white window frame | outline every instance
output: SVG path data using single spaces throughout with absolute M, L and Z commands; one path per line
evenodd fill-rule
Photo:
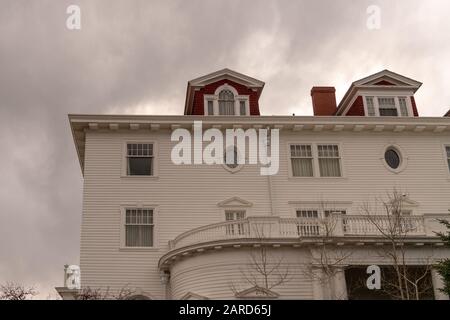
M 373 117 L 377 115 L 376 106 L 375 108 L 375 103 L 376 97 L 374 96 L 370 96 L 368 95 L 363 97 L 364 105 L 364 112 L 366 116 Z M 368 109 L 367 98 L 371 98 L 372 100 L 373 107 L 374 111 L 374 115 L 369 115 Z
M 311 178 L 315 177 L 316 173 L 315 165 L 314 162 L 315 162 L 314 157 L 314 145 L 310 143 L 292 143 L 291 145 L 290 143 L 288 147 L 289 151 L 289 155 L 290 171 L 292 176 L 296 178 Z M 312 176 L 293 176 L 292 159 L 291 146 L 294 146 L 309 146 L 311 149 L 312 172 Z M 310 159 L 307 157 L 293 157 L 295 158 L 306 159 Z
M 159 250 L 159 229 L 158 218 L 159 214 L 157 205 L 151 204 L 133 203 L 135 204 L 122 204 L 120 207 L 120 234 L 119 249 L 125 251 L 154 251 Z M 130 247 L 126 246 L 126 209 L 144 209 L 153 210 L 153 246 L 149 247 Z
M 219 115 L 219 93 L 223 90 L 230 90 L 234 95 L 234 116 L 240 116 L 240 101 L 245 101 L 246 111 L 245 117 L 250 115 L 249 95 L 239 95 L 236 89 L 232 86 L 226 83 L 216 89 L 214 94 L 204 94 L 204 115 L 211 115 L 208 111 L 208 101 L 213 101 L 213 105 L 214 115 Z
M 449 164 L 448 162 L 450 158 L 448 158 L 447 152 L 447 148 L 450 148 L 450 143 L 444 143 L 443 146 L 444 157 L 446 166 L 447 171 L 446 169 L 446 171 L 448 175 L 449 180 L 450 178 L 450 171 Z
M 225 222 L 232 221 L 236 221 L 243 220 L 247 219 L 247 210 L 243 208 L 228 208 L 224 209 L 224 218 Z M 229 235 L 243 235 L 250 230 L 245 230 L 245 223 L 241 224 L 243 225 L 237 224 L 239 225 L 233 225 L 227 226 L 226 230 L 226 234 Z M 239 213 L 243 213 L 243 218 L 241 219 L 233 219 L 227 220 L 226 217 L 228 213 Z
M 380 159 L 385 168 L 391 172 L 397 174 L 401 173 L 401 172 L 407 168 L 408 162 L 408 156 L 404 149 L 403 149 L 398 145 L 394 143 L 390 143 L 392 144 L 387 144 L 383 147 L 380 155 Z M 389 149 L 393 149 L 396 151 L 400 158 L 400 163 L 399 167 L 395 169 L 390 167 L 387 163 L 385 159 L 385 152 Z
M 308 219 L 307 217 L 303 218 L 304 217 L 298 217 L 297 212 L 300 211 L 317 211 L 318 217 L 316 218 L 311 218 L 314 219 L 326 219 L 325 212 L 326 211 L 341 212 L 341 214 L 345 216 L 349 214 L 349 206 L 352 204 L 345 204 L 344 207 L 342 206 L 335 208 L 320 207 L 322 205 L 318 202 L 312 202 L 317 204 L 311 204 L 307 206 L 302 206 L 296 205 L 293 209 L 293 216 L 297 219 Z M 347 228 L 347 226 L 344 218 L 342 222 L 343 224 L 343 231 L 346 232 Z M 320 229 L 321 224 L 319 223 L 317 224 L 318 228 Z M 342 212 L 345 212 L 345 214 L 343 213 Z M 330 205 L 332 204 L 331 202 Z
M 411 99 L 414 96 L 410 94 L 391 93 L 379 92 L 375 92 L 362 95 L 363 99 L 364 113 L 365 116 L 369 116 L 366 98 L 371 96 L 373 99 L 375 114 L 376 117 L 380 117 L 379 106 L 378 98 L 394 98 L 395 106 L 397 110 L 397 117 L 402 117 L 400 107 L 399 98 L 405 98 L 406 102 L 407 111 L 408 113 L 407 117 L 414 117 Z
M 158 162 L 159 157 L 157 141 L 151 140 L 138 140 L 140 139 L 128 140 L 128 139 L 123 141 L 122 148 L 122 153 L 121 176 L 122 178 L 139 179 L 153 179 L 158 178 L 159 160 Z M 127 144 L 153 144 L 153 175 L 128 175 L 127 164 L 128 166 L 127 153 Z
M 294 179 L 345 179 L 346 177 L 344 155 L 342 144 L 340 141 L 329 141 L 324 141 L 315 142 L 307 141 L 288 141 L 287 145 L 288 173 L 288 177 Z M 313 165 L 313 176 L 310 177 L 294 176 L 293 173 L 291 158 L 290 147 L 292 145 L 311 145 L 312 149 Z M 320 172 L 318 152 L 318 145 L 338 145 L 339 156 L 340 162 L 339 160 L 341 176 L 336 177 L 332 177 L 320 176 Z

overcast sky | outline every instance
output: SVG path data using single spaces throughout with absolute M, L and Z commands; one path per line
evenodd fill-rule
M 227 67 L 266 82 L 260 102 L 261 113 L 267 115 L 312 115 L 310 88 L 314 85 L 336 86 L 338 102 L 352 81 L 387 68 L 424 83 L 416 95 L 419 113 L 428 116 L 442 116 L 450 106 L 450 1 L 292 1 L 236 1 L 191 0 L 173 1 L 62 1 L 0 0 L 0 282 L 13 281 L 36 286 L 41 292 L 41 299 L 54 294 L 52 287 L 63 285 L 63 267 L 65 263 L 78 264 L 82 193 L 82 178 L 67 119 L 67 113 L 183 114 L 187 80 Z M 71 31 L 66 28 L 66 7 L 75 3 L 81 7 L 81 30 Z M 366 8 L 373 3 L 381 8 L 381 29 L 368 30 Z

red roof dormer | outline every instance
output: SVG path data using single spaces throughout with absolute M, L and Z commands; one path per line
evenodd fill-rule
M 247 115 L 260 116 L 259 103 L 259 98 L 262 92 L 264 86 L 264 82 L 258 80 L 228 69 L 224 69 L 195 79 L 188 82 L 184 115 Z
M 417 108 L 414 97 L 415 92 L 419 89 L 422 83 L 387 70 L 382 71 L 357 81 L 353 82 L 341 101 L 338 106 L 335 115 L 342 116 L 410 116 L 408 117 L 418 116 Z

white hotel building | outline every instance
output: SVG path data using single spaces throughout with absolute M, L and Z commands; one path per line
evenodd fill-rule
M 84 181 L 80 253 L 81 287 L 118 289 L 125 287 L 132 288 L 137 298 L 160 299 L 231 299 L 250 298 L 293 299 L 336 299 L 387 298 L 382 289 L 377 292 L 356 286 L 356 274 L 368 276 L 365 267 L 375 264 L 383 268 L 393 264 L 386 253 L 391 249 L 391 241 L 379 230 L 364 208 L 398 189 L 402 196 L 402 216 L 409 228 L 397 243 L 405 255 L 404 263 L 412 268 L 422 268 L 442 258 L 450 257 L 450 251 L 434 232 L 443 229 L 436 219 L 450 219 L 450 117 L 419 117 L 413 96 L 422 83 L 386 70 L 352 83 L 341 102 L 337 104 L 333 87 L 314 87 L 311 91 L 315 116 L 261 116 L 258 101 L 264 86 L 263 82 L 228 69 L 224 69 L 188 82 L 184 116 L 125 115 L 68 115 Z M 202 121 L 203 129 L 279 129 L 279 171 L 273 175 L 260 175 L 260 164 L 175 165 L 171 159 L 171 150 L 178 142 L 171 141 L 172 130 L 182 128 L 192 131 L 194 121 Z M 424 298 L 446 299 L 439 289 L 443 282 L 433 269 L 426 274 L 432 286 Z M 378 211 L 382 226 L 388 224 L 390 217 Z M 57 288 L 63 297 L 69 298 L 73 291 Z M 248 159 L 247 150 L 236 150 L 238 154 Z M 326 221 L 333 221 L 333 228 L 328 231 Z M 323 264 L 324 252 L 327 256 L 328 264 Z

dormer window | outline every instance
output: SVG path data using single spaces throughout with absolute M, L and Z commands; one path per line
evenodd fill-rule
M 379 112 L 380 116 L 398 116 L 397 109 L 395 103 L 395 99 L 392 97 L 380 97 L 379 99 L 378 97 L 379 108 Z
M 234 98 L 234 94 L 229 90 L 222 90 L 219 94 L 219 115 L 234 115 L 235 113 Z
M 364 100 L 365 112 L 366 116 L 388 116 L 395 117 L 399 116 L 406 117 L 413 115 L 412 108 L 410 104 L 410 97 L 384 96 L 365 96 Z
M 335 98 L 335 91 L 334 87 L 313 87 L 311 93 L 313 101 L 314 115 L 331 116 L 373 116 L 377 117 L 381 116 L 396 117 L 413 117 L 418 116 L 417 108 L 415 103 L 414 96 L 415 92 L 420 88 L 421 83 L 388 70 L 384 70 L 377 73 L 353 82 L 336 109 Z
M 240 95 L 237 90 L 232 85 L 225 84 L 216 89 L 216 91 L 212 94 L 204 95 L 204 115 L 238 116 L 245 116 L 250 115 L 249 100 L 249 95 Z

